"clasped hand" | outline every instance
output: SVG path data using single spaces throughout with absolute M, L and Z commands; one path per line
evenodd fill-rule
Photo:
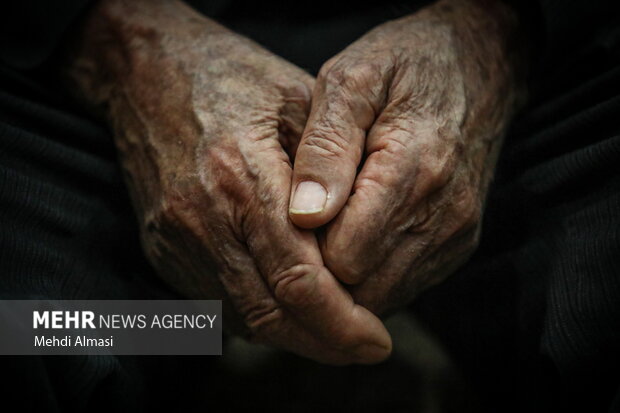
M 327 363 L 373 363 L 386 358 L 392 349 L 390 336 L 377 316 L 408 303 L 416 294 L 453 272 L 476 247 L 484 199 L 503 132 L 515 107 L 519 90 L 506 45 L 515 17 L 504 6 L 480 7 L 477 1 L 445 0 L 410 16 L 377 27 L 326 63 L 315 80 L 302 70 L 179 3 L 166 1 L 102 2 L 89 14 L 68 71 L 87 101 L 102 108 L 113 128 L 126 180 L 140 223 L 144 252 L 161 277 L 188 297 L 223 299 L 225 323 L 229 331 Z

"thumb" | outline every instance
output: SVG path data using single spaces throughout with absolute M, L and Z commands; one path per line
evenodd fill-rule
M 315 88 L 310 115 L 296 153 L 289 213 L 291 220 L 297 225 L 304 228 L 314 228 L 325 224 L 335 217 L 345 204 L 351 192 L 352 187 L 365 145 L 366 132 L 371 127 L 380 108 L 384 93 L 376 90 L 378 84 L 382 89 L 384 82 L 377 69 L 371 66 L 349 65 L 328 62 L 320 71 Z

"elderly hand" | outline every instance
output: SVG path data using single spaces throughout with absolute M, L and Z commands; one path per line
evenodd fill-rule
M 290 155 L 294 152 L 307 118 L 313 79 L 303 71 L 191 10 L 178 1 L 143 1 L 109 1 L 99 3 L 88 16 L 68 69 L 87 100 L 103 107 L 113 127 L 126 179 L 141 225 L 143 245 L 147 256 L 163 279 L 189 297 L 224 300 L 225 326 L 258 342 L 274 345 L 328 363 L 377 362 L 390 353 L 391 339 L 379 319 L 353 301 L 350 295 L 324 266 L 314 233 L 296 228 L 287 217 L 292 174 Z
M 377 27 L 326 63 L 317 78 L 310 115 L 295 159 L 290 217 L 301 228 L 315 228 L 328 223 L 321 248 L 326 266 L 342 281 L 349 284 L 355 301 L 377 313 L 405 304 L 424 288 L 438 282 L 464 262 L 476 246 L 483 204 L 503 132 L 520 99 L 519 72 L 513 63 L 517 22 L 512 11 L 497 1 L 445 0 L 413 15 Z

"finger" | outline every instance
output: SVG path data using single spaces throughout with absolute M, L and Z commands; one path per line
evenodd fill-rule
M 380 109 L 385 97 L 388 73 L 380 67 L 373 65 L 349 65 L 341 60 L 326 64 L 319 74 L 313 96 L 311 112 L 296 154 L 290 206 L 289 211 L 291 220 L 297 225 L 304 228 L 312 228 L 320 226 L 331 220 L 340 210 L 348 199 L 362 155 L 367 131 L 375 120 L 375 115 Z
M 336 351 L 344 362 L 372 363 L 383 360 L 391 352 L 391 340 L 381 321 L 366 309 L 354 303 L 351 297 L 324 266 L 315 237 L 311 232 L 300 230 L 291 223 L 287 216 L 287 196 L 290 185 L 291 171 L 283 164 L 279 167 L 270 166 L 269 171 L 259 175 L 258 188 L 264 208 L 251 210 L 246 219 L 244 229 L 249 249 L 257 264 L 259 270 L 285 315 L 292 318 L 323 343 L 323 348 L 332 353 Z M 274 330 L 278 330 L 276 321 Z
M 282 147 L 288 155 L 291 162 L 294 161 L 296 152 L 310 111 L 311 95 L 315 83 L 314 78 L 304 73 L 298 74 L 299 79 L 287 77 L 281 84 L 279 88 L 283 101 L 278 116 L 278 126 L 279 140 Z
M 466 231 L 460 232 L 455 238 L 447 234 L 403 234 L 398 245 L 389 257 L 381 264 L 377 270 L 362 283 L 349 288 L 356 302 L 377 314 L 386 314 L 410 302 L 426 289 L 441 282 L 468 260 L 479 237 L 479 227 L 473 227 Z M 450 239 L 436 249 L 432 247 L 434 237 Z
M 374 272 L 377 268 L 396 247 L 403 233 L 414 230 L 420 234 L 433 230 L 432 219 L 438 212 L 441 205 L 435 192 L 447 182 L 453 163 L 452 155 L 444 152 L 435 131 L 421 120 L 405 125 L 394 126 L 389 116 L 382 115 L 369 133 L 367 144 L 369 155 L 355 182 L 354 193 L 340 214 L 327 230 L 323 247 L 325 263 L 341 281 L 352 284 L 359 283 Z
M 349 355 L 343 355 L 341 351 L 326 346 L 324 341 L 313 334 L 297 320 L 289 315 L 274 298 L 270 290 L 261 276 L 247 247 L 237 241 L 230 240 L 224 244 L 219 246 L 220 253 L 217 258 L 218 275 L 228 298 L 224 303 L 231 302 L 232 308 L 225 308 L 226 324 L 230 330 L 243 335 L 251 341 L 256 341 L 290 351 L 329 364 L 347 364 L 353 362 L 362 362 L 367 359 L 358 359 Z M 241 315 L 242 319 L 238 320 L 235 314 Z

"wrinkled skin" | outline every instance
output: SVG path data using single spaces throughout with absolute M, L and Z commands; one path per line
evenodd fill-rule
M 484 201 L 503 133 L 521 98 L 519 56 L 510 55 L 518 27 L 511 11 L 494 0 L 443 0 L 410 16 L 379 26 L 326 63 L 316 81 L 303 71 L 197 13 L 176 0 L 109 0 L 99 2 L 87 15 L 73 45 L 66 68 L 81 98 L 105 115 L 114 131 L 119 156 L 139 221 L 145 253 L 161 277 L 187 297 L 223 299 L 226 328 L 260 343 L 271 344 L 329 364 L 372 363 L 387 357 L 392 346 L 388 333 L 375 315 L 408 303 L 416 294 L 450 274 L 471 254 L 477 242 Z M 330 194 L 322 209 L 307 214 L 289 206 L 299 182 L 318 181 Z M 320 243 L 308 228 L 323 227 Z
M 224 300 L 225 327 L 258 342 L 274 345 L 320 361 L 334 364 L 378 362 L 390 354 L 390 337 L 378 318 L 357 304 L 323 264 L 317 240 L 311 231 L 299 229 L 287 218 L 292 175 L 291 159 L 307 119 L 314 79 L 305 72 L 200 15 L 183 4 L 172 1 L 111 1 L 99 3 L 86 19 L 68 65 L 68 73 L 87 102 L 102 109 L 112 125 L 130 193 L 139 219 L 144 250 L 156 270 L 167 282 L 188 297 Z
M 516 51 L 516 18 L 510 10 L 494 2 L 448 0 L 439 2 L 415 14 L 377 27 L 327 62 L 320 71 L 313 95 L 312 110 L 296 155 L 293 190 L 302 182 L 319 182 L 330 195 L 321 211 L 314 213 L 298 213 L 299 208 L 291 209 L 291 219 L 302 228 L 314 228 L 327 224 L 321 248 L 326 265 L 343 282 L 349 284 L 355 301 L 376 313 L 382 313 L 408 303 L 422 290 L 441 281 L 468 258 L 477 245 L 484 201 L 503 134 L 510 118 L 522 99 L 521 70 L 515 63 L 523 56 L 509 54 L 508 50 Z

